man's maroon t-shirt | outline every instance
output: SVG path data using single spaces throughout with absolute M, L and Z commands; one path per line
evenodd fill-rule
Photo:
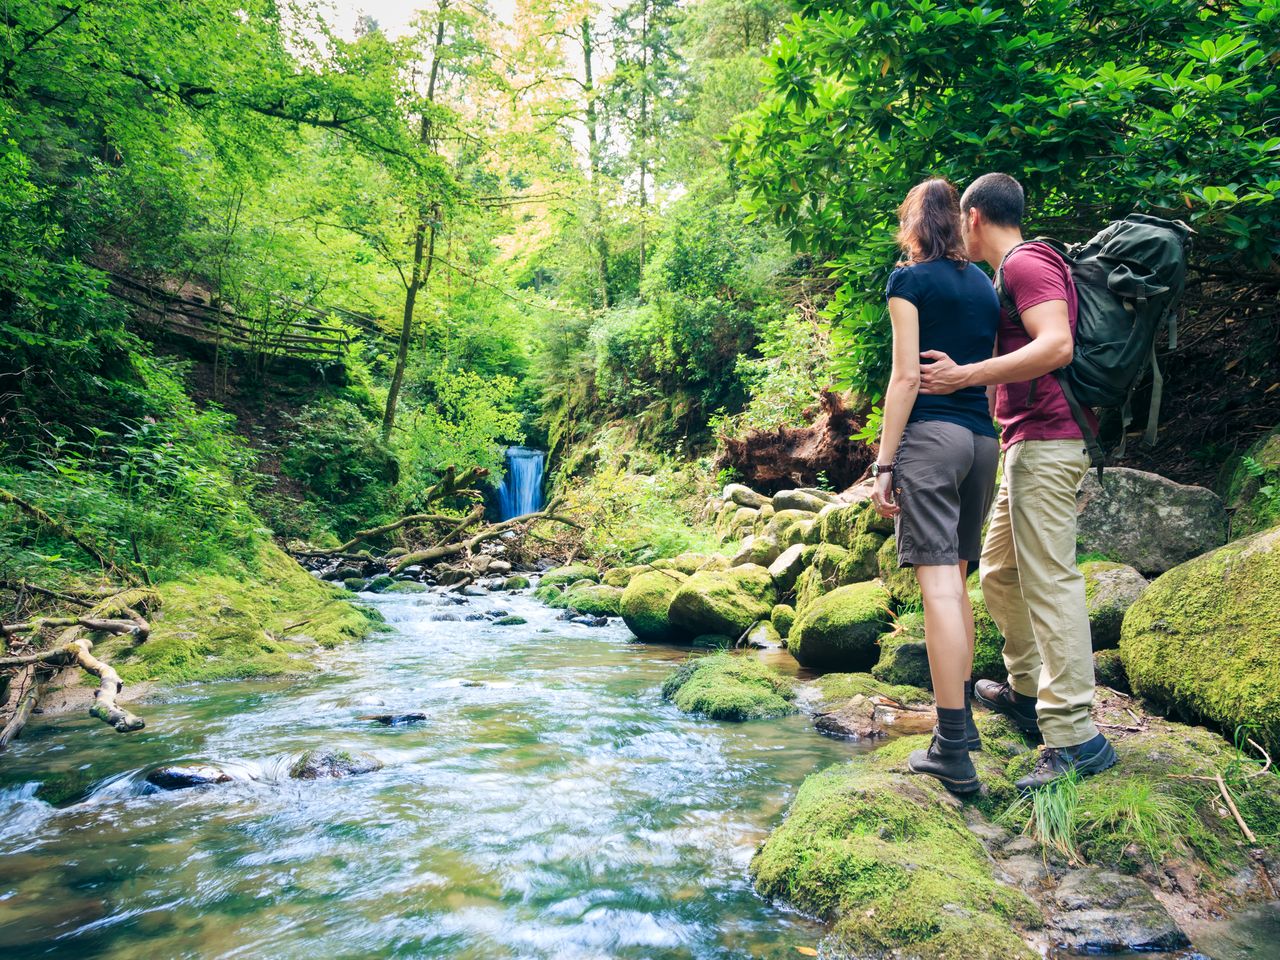
M 1002 445 L 1004 449 L 1022 440 L 1082 439 L 1082 432 L 1055 377 L 1050 373 L 1039 378 L 1033 399 L 1029 402 L 1031 382 L 1000 384 L 996 389 L 995 417 L 1002 428 Z M 1004 288 L 1022 314 L 1034 306 L 1053 300 L 1066 300 L 1071 331 L 1074 338 L 1077 322 L 1078 300 L 1075 288 L 1066 264 L 1051 248 L 1041 243 L 1030 243 L 1014 251 L 1004 263 Z M 998 355 L 1009 354 L 1028 344 L 1031 338 L 1019 320 L 1011 318 L 1002 306 L 997 342 Z M 1097 431 L 1097 422 L 1091 411 L 1087 411 L 1091 426 Z

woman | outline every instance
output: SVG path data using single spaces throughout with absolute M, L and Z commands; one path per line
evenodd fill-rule
M 980 558 L 982 526 L 994 492 L 998 444 L 985 388 L 967 388 L 950 395 L 919 395 L 920 353 L 929 350 L 942 350 L 959 363 L 975 362 L 992 356 L 999 317 L 998 299 L 989 278 L 964 256 L 958 193 L 945 179 L 930 179 L 912 188 L 899 210 L 898 242 L 905 257 L 891 275 L 886 291 L 893 330 L 893 367 L 885 401 L 873 501 L 881 516 L 894 517 L 899 564 L 914 567 L 923 598 L 927 649 L 939 721 L 928 749 L 914 752 L 907 761 L 911 771 L 935 776 L 953 793 L 973 793 L 980 785 L 968 751 L 982 748 L 969 708 L 974 641 L 974 620 L 966 589 L 967 568 Z

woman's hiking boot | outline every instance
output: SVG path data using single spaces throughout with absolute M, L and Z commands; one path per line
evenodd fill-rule
M 945 740 L 936 728 L 928 749 L 911 752 L 907 762 L 910 772 L 934 776 L 950 791 L 957 794 L 970 794 L 980 789 L 980 783 L 965 740 Z
M 1016 782 L 1015 786 L 1024 793 L 1033 791 L 1049 785 L 1074 771 L 1077 776 L 1089 776 L 1103 771 L 1118 763 L 1118 758 L 1112 746 L 1100 732 L 1087 742 L 1076 746 L 1056 748 L 1045 747 L 1041 752 L 1031 772 Z
M 974 685 L 974 699 L 991 710 L 1009 717 L 1018 729 L 1025 734 L 1040 737 L 1040 732 L 1036 712 L 1036 698 L 1027 697 L 1014 691 L 1008 682 L 999 682 L 988 680 L 978 680 Z

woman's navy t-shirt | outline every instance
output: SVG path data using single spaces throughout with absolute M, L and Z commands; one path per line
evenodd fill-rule
M 961 269 L 954 260 L 935 260 L 899 267 L 889 277 L 886 298 L 899 297 L 915 305 L 919 314 L 920 351 L 939 350 L 961 365 L 989 359 L 993 354 L 1000 313 L 999 301 L 991 282 L 983 271 L 970 262 Z M 978 434 L 995 437 L 996 433 L 988 408 L 986 389 L 979 386 L 966 388 L 949 395 L 918 395 L 908 421 L 939 420 L 959 424 Z

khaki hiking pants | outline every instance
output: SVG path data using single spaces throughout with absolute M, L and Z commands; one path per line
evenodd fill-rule
M 1089 714 L 1095 690 L 1090 629 L 1086 607 L 1085 580 L 1076 565 L 1077 529 L 1076 493 L 1090 465 L 1088 454 L 1081 440 L 1027 440 L 1016 443 L 1004 453 L 1004 477 L 996 497 L 980 562 L 981 585 L 988 610 L 1005 639 L 1003 654 L 1011 686 L 1019 694 L 1038 697 L 1038 720 L 1046 747 L 1065 747 L 1081 744 L 1099 733 Z

